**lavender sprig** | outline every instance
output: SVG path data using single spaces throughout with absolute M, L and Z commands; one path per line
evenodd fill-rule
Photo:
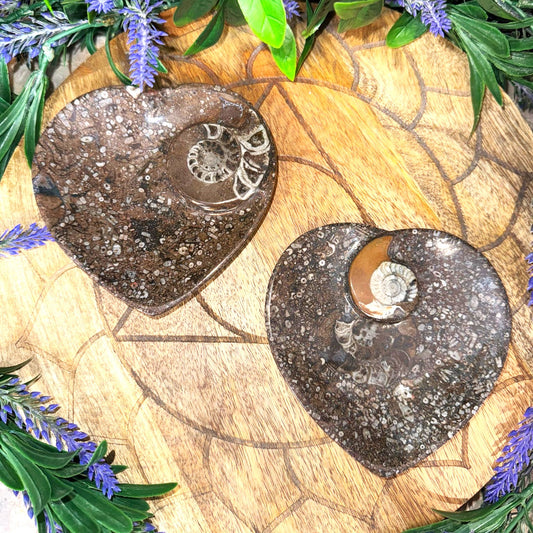
M 77 425 L 73 424 L 62 418 L 53 415 L 59 407 L 57 404 L 48 404 L 51 398 L 43 395 L 39 392 L 29 392 L 27 384 L 20 383 L 19 378 L 13 378 L 0 386 L 0 420 L 5 424 L 11 414 L 16 425 L 39 439 L 43 439 L 50 443 L 54 443 L 58 450 L 66 449 L 70 452 L 79 450 L 79 456 L 80 464 L 87 464 L 91 459 L 96 449 L 96 444 L 88 439 L 88 435 L 80 430 Z M 110 466 L 103 459 L 88 467 L 87 476 L 109 499 L 120 490 L 117 479 Z
M 42 13 L 38 17 L 32 16 L 27 16 L 21 20 L 9 23 L 0 23 L 0 54 L 6 62 L 21 54 L 27 54 L 30 59 L 37 57 L 40 53 L 46 43 L 63 32 L 69 32 L 87 25 L 87 20 L 82 20 L 74 23 L 70 23 L 65 13 L 61 11 L 54 11 L 53 14 L 48 12 Z M 70 36 L 66 36 L 53 41 L 50 46 L 54 48 L 64 44 L 68 42 Z
M 452 24 L 446 12 L 446 0 L 397 0 L 396 5 L 402 7 L 415 18 L 419 13 L 422 22 L 428 27 L 431 33 L 444 37 L 444 34 L 450 31 Z
M 496 473 L 485 489 L 485 501 L 491 503 L 498 501 L 501 497 L 517 488 L 519 476 L 523 469 L 529 465 L 530 461 L 530 455 L 533 451 L 533 406 L 526 410 L 523 420 L 519 424 L 518 429 L 514 430 L 509 433 L 509 442 L 502 450 L 504 455 L 496 460 L 499 464 L 494 469 Z
M 301 14 L 299 5 L 297 1 L 291 0 L 283 0 L 284 5 L 287 19 L 289 21 L 293 19 L 291 18 L 297 17 L 301 17 Z
M 123 27 L 128 34 L 130 72 L 133 81 L 142 91 L 145 86 L 152 87 L 154 83 L 158 63 L 159 47 L 162 43 L 161 37 L 167 36 L 165 32 L 159 30 L 154 26 L 165 21 L 158 16 L 159 8 L 164 4 L 162 0 L 151 3 L 147 0 L 129 0 L 124 8 L 119 11 L 124 17 Z
M 85 0 L 88 6 L 88 10 L 95 12 L 99 14 L 105 13 L 109 13 L 114 7 L 114 0 Z
M 28 250 L 35 247 L 43 245 L 47 241 L 53 240 L 52 236 L 46 227 L 40 227 L 33 222 L 25 231 L 20 224 L 16 225 L 13 229 L 4 232 L 0 237 L 0 257 L 8 255 L 15 255 L 24 250 Z

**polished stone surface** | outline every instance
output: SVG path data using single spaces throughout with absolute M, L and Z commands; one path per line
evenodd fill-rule
M 270 205 L 276 182 L 276 155 L 270 133 L 262 119 L 252 106 L 236 94 L 218 87 L 203 85 L 183 85 L 133 96 L 125 87 L 106 88 L 86 94 L 65 107 L 42 134 L 34 159 L 34 189 L 41 214 L 55 238 L 74 261 L 118 297 L 146 313 L 153 315 L 165 312 L 192 295 L 226 266 L 253 236 Z
M 395 475 L 415 465 L 443 444 L 465 425 L 491 391 L 503 367 L 510 339 L 511 319 L 506 294 L 498 275 L 487 260 L 465 242 L 444 232 L 418 229 L 389 232 L 357 224 L 334 224 L 310 231 L 293 242 L 280 258 L 271 277 L 267 299 L 267 328 L 270 345 L 280 371 L 304 406 L 326 433 L 369 469 L 385 477 Z M 384 261 L 403 268 L 388 270 L 382 280 L 397 270 L 404 276 L 404 266 L 414 275 L 416 283 L 407 275 L 408 282 L 416 286 L 416 296 L 405 315 L 376 319 L 361 310 L 352 297 L 352 288 L 357 282 L 352 266 L 372 242 L 379 244 L 367 259 L 378 258 L 372 268 L 377 269 Z M 389 293 L 396 297 L 396 281 L 387 280 Z M 365 272 L 363 282 L 369 285 L 372 272 Z

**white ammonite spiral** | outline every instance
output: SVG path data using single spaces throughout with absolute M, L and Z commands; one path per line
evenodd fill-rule
M 409 268 L 404 265 L 397 263 L 384 260 L 372 274 L 370 281 L 370 288 L 375 300 L 385 306 L 397 306 L 401 304 L 414 301 L 417 295 L 418 291 L 415 275 Z

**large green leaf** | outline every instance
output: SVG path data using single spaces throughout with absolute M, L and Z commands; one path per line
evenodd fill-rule
M 43 472 L 47 478 L 51 488 L 51 501 L 57 501 L 63 499 L 74 491 L 74 487 L 72 484 L 66 483 L 52 474 L 52 471 L 44 470 Z
M 276 48 L 270 47 L 272 55 L 279 69 L 292 81 L 294 80 L 296 74 L 297 58 L 297 52 L 296 41 L 291 28 L 287 23 L 285 37 L 282 47 Z
M 0 55 L 0 98 L 5 101 L 9 104 L 11 103 L 11 98 L 10 81 L 7 66 L 4 59 Z M 0 368 L 0 373 L 2 370 Z
M 227 0 L 224 7 L 224 14 L 225 22 L 232 26 L 241 26 L 246 24 L 246 20 L 240 8 L 237 0 Z
M 524 38 L 508 38 L 509 43 L 511 51 L 511 53 L 518 51 L 528 51 L 533 49 L 533 37 L 526 37 Z
M 493 27 L 506 30 L 511 29 L 519 29 L 526 28 L 533 25 L 533 17 L 530 17 L 514 22 L 501 23 L 496 21 L 487 22 Z
M 139 484 L 120 484 L 121 492 L 121 497 L 134 498 L 142 498 L 142 499 L 161 496 L 174 489 L 178 485 L 175 483 L 166 483 L 162 484 L 153 484 L 149 485 Z
M 174 24 L 179 27 L 184 26 L 205 15 L 215 7 L 217 0 L 182 0 L 179 4 L 174 13 Z
M 513 52 L 508 60 L 501 60 L 497 58 L 492 58 L 492 62 L 497 68 L 506 73 L 507 76 L 512 77 L 525 77 L 533 75 L 533 53 L 529 52 Z
M 60 469 L 54 470 L 53 474 L 57 477 L 65 478 L 66 479 L 75 477 L 83 473 L 87 470 L 88 464 L 83 465 L 72 463 Z
M 97 523 L 84 513 L 75 505 L 73 503 L 73 499 L 68 499 L 70 500 L 62 501 L 50 502 L 49 508 L 53 514 L 53 517 L 57 517 L 59 522 L 68 529 L 69 533 L 101 533 L 101 528 Z
M 449 15 L 456 30 L 462 30 L 462 35 L 468 34 L 470 40 L 475 43 L 477 48 L 482 48 L 491 54 L 501 58 L 509 57 L 510 53 L 510 47 L 507 39 L 499 30 L 488 23 L 477 19 L 475 20 L 463 15 L 455 10 L 451 10 Z
M 520 16 L 515 6 L 509 2 L 502 0 L 478 0 L 479 5 L 487 12 L 500 18 L 511 20 L 517 20 Z
M 269 46 L 276 48 L 282 47 L 285 37 L 286 17 L 284 5 L 282 0 L 237 0 L 243 15 L 251 29 L 258 38 Z
M 492 67 L 482 50 L 471 40 L 468 34 L 460 29 L 457 29 L 458 34 L 468 56 L 469 61 L 474 65 L 475 69 L 489 90 L 493 95 L 498 103 L 501 105 L 503 104 L 503 98 Z
M 71 502 L 82 512 L 89 516 L 100 525 L 116 533 L 130 533 L 133 527 L 132 521 L 123 511 L 119 509 L 98 490 L 88 488 L 83 484 L 78 482 L 76 485 L 76 495 Z
M 217 10 L 206 27 L 195 41 L 183 55 L 188 56 L 193 55 L 210 47 L 217 43 L 223 33 L 224 25 L 224 21 L 223 10 Z
M 454 5 L 453 9 L 470 18 L 483 20 L 487 20 L 488 18 L 487 12 L 478 5 L 477 2 L 469 2 L 462 4 Z
M 24 489 L 24 485 L 21 479 L 15 470 L 4 456 L 0 454 L 0 482 L 4 485 L 13 490 L 20 491 Z
M 355 12 L 355 16 L 347 19 L 341 19 L 338 26 L 338 32 L 340 33 L 368 25 L 377 18 L 378 18 L 382 11 L 384 4 L 384 0 L 361 0 L 357 2 L 350 2 L 350 4 L 357 4 L 357 9 Z
M 389 47 L 396 48 L 406 45 L 418 38 L 428 30 L 427 26 L 421 22 L 421 21 L 418 17 L 414 17 L 405 11 L 402 14 L 389 31 L 386 37 L 386 42 Z
M 51 495 L 51 488 L 46 476 L 42 473 L 40 469 L 15 450 L 8 449 L 9 444 L 7 441 L 7 446 L 3 447 L 0 452 L 9 462 L 21 480 L 32 504 L 35 515 L 39 515 L 44 508 L 49 502 Z
M 46 92 L 48 85 L 48 78 L 44 75 L 37 92 L 32 101 L 26 121 L 24 133 L 24 146 L 26 159 L 30 167 L 32 166 L 33 158 L 36 145 L 40 135 L 42 116 L 45 100 Z

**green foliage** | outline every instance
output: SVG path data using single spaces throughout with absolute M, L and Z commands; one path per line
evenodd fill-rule
M 286 18 L 284 5 L 282 0 L 238 0 L 239 6 L 246 21 L 253 32 L 261 41 L 274 48 L 278 48 L 282 46 L 285 38 Z
M 405 11 L 390 29 L 386 37 L 386 42 L 389 47 L 393 48 L 397 48 L 408 44 L 419 37 L 427 31 L 427 27 L 422 23 L 419 17 L 414 17 Z
M 285 37 L 282 46 L 278 48 L 270 47 L 271 52 L 274 59 L 281 72 L 287 76 L 287 78 L 293 81 L 296 74 L 297 60 L 297 50 L 295 37 L 291 28 L 287 23 L 285 33 Z
M 104 440 L 97 448 L 87 464 L 80 464 L 77 451 L 72 452 L 60 451 L 55 447 L 36 439 L 15 424 L 15 414 L 11 414 L 5 423 L 0 420 L 0 482 L 13 490 L 24 491 L 28 494 L 36 519 L 38 531 L 47 532 L 45 516 L 62 527 L 64 533 L 131 533 L 134 529 L 134 522 L 141 523 L 153 516 L 149 511 L 149 504 L 143 499 L 161 496 L 177 487 L 175 483 L 148 485 L 120 484 L 121 493 L 109 499 L 87 478 L 87 471 L 90 466 L 104 459 L 107 453 L 107 444 Z M 13 404 L 14 411 L 17 398 L 9 393 L 16 390 L 16 385 L 6 387 L 14 377 L 21 364 L 10 367 L 0 368 L 0 381 L 3 385 L 0 407 Z M 126 467 L 116 466 L 115 471 L 122 471 Z M 28 410 L 24 408 L 25 416 L 30 416 Z
M 528 485 L 523 492 L 509 494 L 493 504 L 484 506 L 476 510 L 456 512 L 435 511 L 446 519 L 440 522 L 407 530 L 403 533 L 518 533 L 522 531 L 532 531 L 528 515 L 533 509 L 533 485 Z M 530 529 L 521 529 L 522 525 Z

